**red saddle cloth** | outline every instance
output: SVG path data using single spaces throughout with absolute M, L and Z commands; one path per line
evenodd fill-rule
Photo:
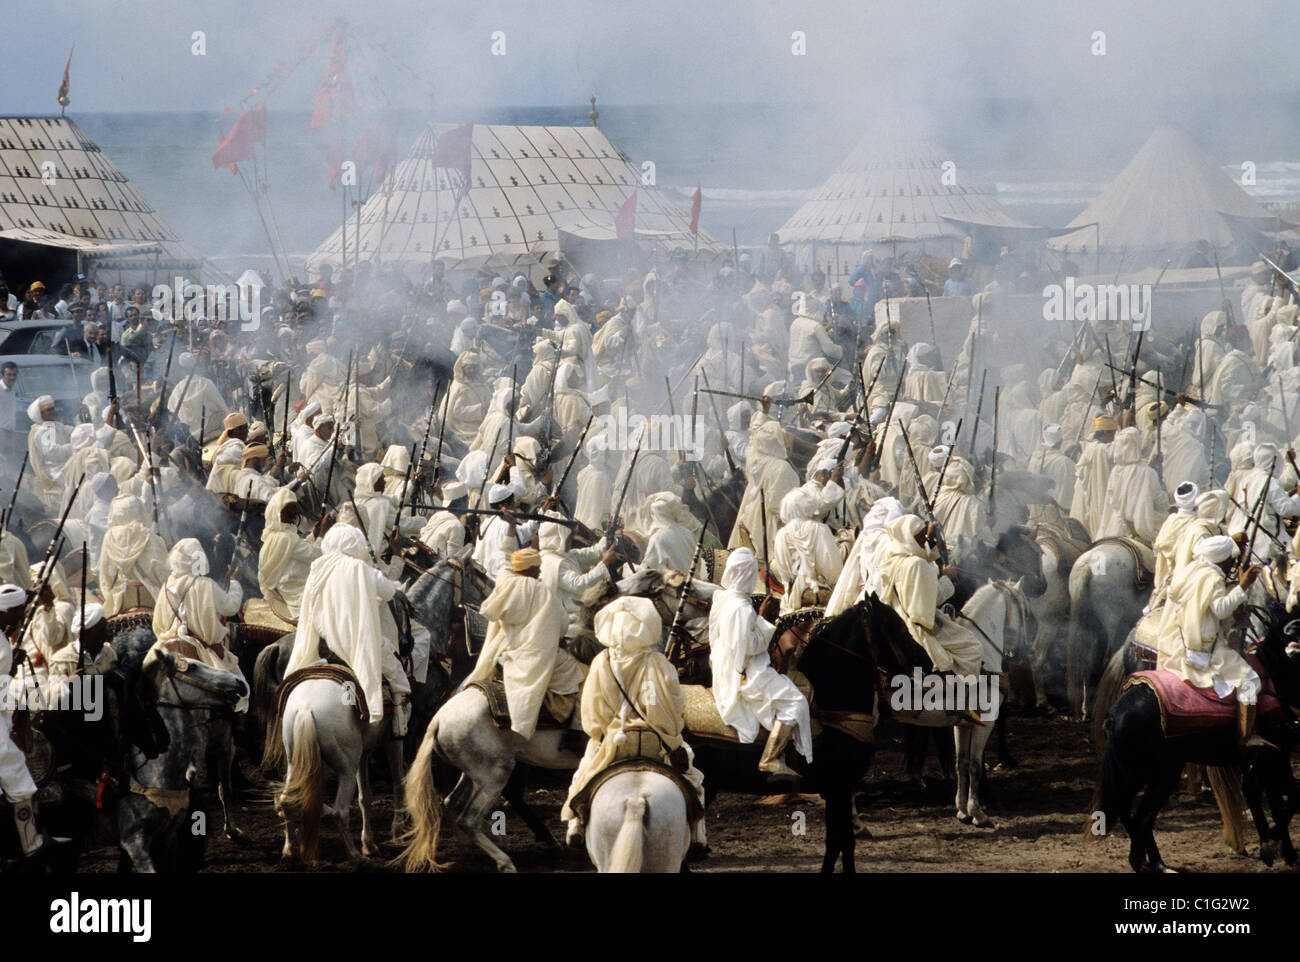
M 1237 724 L 1237 705 L 1235 693 L 1224 699 L 1218 697 L 1213 688 L 1195 688 L 1170 670 L 1149 670 L 1132 673 L 1124 688 L 1137 684 L 1147 685 L 1156 695 L 1161 708 L 1162 727 L 1167 738 L 1205 733 L 1217 729 L 1234 731 Z M 1258 698 L 1257 723 L 1278 724 L 1286 719 L 1286 710 L 1278 698 L 1271 680 L 1262 676 L 1262 689 Z M 1253 668 L 1259 673 L 1259 665 L 1253 658 L 1247 658 Z

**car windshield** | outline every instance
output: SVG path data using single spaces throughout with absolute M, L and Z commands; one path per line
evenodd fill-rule
M 74 398 L 79 399 L 89 392 L 88 376 L 84 370 L 77 369 L 75 381 L 67 365 L 23 365 L 20 361 L 17 388 L 18 396 L 30 400 L 45 394 L 58 398 Z

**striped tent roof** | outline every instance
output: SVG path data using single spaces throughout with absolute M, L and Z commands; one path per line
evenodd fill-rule
M 67 117 L 0 117 L 0 240 L 12 240 L 82 252 L 102 267 L 182 269 L 198 267 L 203 259 L 186 246 L 87 135 Z
M 596 127 L 501 126 L 473 125 L 468 183 L 461 170 L 436 164 L 434 157 L 439 138 L 457 125 L 444 124 L 427 126 L 409 153 L 362 206 L 359 231 L 361 259 L 409 268 L 427 267 L 435 256 L 449 267 L 516 264 L 562 250 L 562 233 L 589 240 L 615 240 L 614 217 L 635 188 L 637 194 L 635 230 L 637 240 L 669 248 L 694 246 L 687 215 L 655 187 L 641 184 L 641 170 Z M 343 255 L 342 227 L 334 232 L 308 259 L 309 271 L 326 262 L 338 267 Z M 348 223 L 346 255 L 350 263 L 356 258 L 358 232 L 355 218 Z M 715 241 L 701 230 L 698 247 L 711 251 L 719 250 Z
M 947 152 L 911 119 L 895 110 L 874 124 L 844 161 L 778 232 L 782 244 L 839 244 L 866 245 L 879 242 L 911 242 L 945 238 L 961 239 L 973 227 L 1025 230 L 1030 228 L 1006 214 L 993 193 L 975 185 Z

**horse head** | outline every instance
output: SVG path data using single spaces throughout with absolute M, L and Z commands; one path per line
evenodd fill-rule
M 1007 580 L 1019 582 L 1019 587 L 1028 598 L 1041 597 L 1046 591 L 1047 583 L 1042 570 L 1042 551 L 1034 534 L 1026 526 L 1014 525 L 1002 532 L 997 541 L 994 565 L 1009 575 Z
M 212 668 L 197 660 L 172 651 L 160 644 L 155 644 L 143 661 L 143 677 L 158 703 L 189 710 L 202 709 L 232 708 L 250 693 L 248 686 L 241 678 L 230 672 Z

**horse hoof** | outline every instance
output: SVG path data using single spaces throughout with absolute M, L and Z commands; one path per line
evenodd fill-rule
M 1272 841 L 1262 843 L 1260 851 L 1260 858 L 1266 866 L 1272 867 L 1276 858 L 1276 843 Z
M 518 869 L 512 862 L 508 862 L 499 866 L 499 871 L 503 874 L 518 874 Z
M 712 851 L 708 845 L 697 842 L 692 842 L 688 848 L 687 857 L 687 862 L 698 862 L 706 860 Z
M 1005 769 L 1013 769 L 1018 767 L 1018 761 L 1012 757 L 1008 756 L 1004 759 L 999 759 L 998 763 L 995 767 L 995 771 Z
M 1170 868 L 1162 862 L 1153 867 L 1153 871 L 1160 874 L 1177 874 L 1177 870 Z
M 972 817 L 967 813 L 963 811 L 958 811 L 955 816 L 960 823 L 969 824 L 972 822 Z
M 853 830 L 854 837 L 858 839 L 865 839 L 873 837 L 868 827 L 864 822 L 855 826 Z
M 236 827 L 227 827 L 225 834 L 227 839 L 237 844 L 246 845 L 251 844 L 251 839 L 240 829 Z
M 972 822 L 975 827 L 984 828 L 990 828 L 994 826 L 993 820 L 985 814 L 981 812 L 972 817 Z

